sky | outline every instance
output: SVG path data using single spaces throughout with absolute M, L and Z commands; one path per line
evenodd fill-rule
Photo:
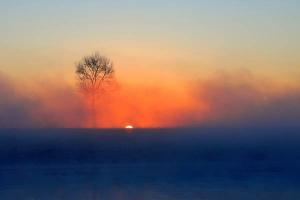
M 5 88 L 14 88 L 17 94 L 2 100 L 2 105 L 7 105 L 13 99 L 17 102 L 33 98 L 42 105 L 40 109 L 46 114 L 44 125 L 55 126 L 51 116 L 59 115 L 59 111 L 49 114 L 49 95 L 61 103 L 61 90 L 74 89 L 76 82 L 74 70 L 75 64 L 84 56 L 97 51 L 111 58 L 115 64 L 116 76 L 122 89 L 118 94 L 113 95 L 116 102 L 107 113 L 115 113 L 99 121 L 99 126 L 105 122 L 106 126 L 121 126 L 125 123 L 134 123 L 144 127 L 151 126 L 173 126 L 181 122 L 185 125 L 194 125 L 209 121 L 227 121 L 223 118 L 230 111 L 222 109 L 224 102 L 217 101 L 218 98 L 228 99 L 230 106 L 239 99 L 240 107 L 230 123 L 240 123 L 238 119 L 240 115 L 246 116 L 244 121 L 251 121 L 248 115 L 256 115 L 247 110 L 249 104 L 256 107 L 266 106 L 268 111 L 258 116 L 266 116 L 274 102 L 288 110 L 293 108 L 286 108 L 287 104 L 292 105 L 298 98 L 298 90 L 300 82 L 300 12 L 300 2 L 296 0 L 274 1 L 261 0 L 243 1 L 232 0 L 224 1 L 218 0 L 204 1 L 200 0 L 172 1 L 162 0 L 144 1 L 146 0 L 100 1 L 54 0 L 50 1 L 20 0 L 0 1 L 0 71 L 6 86 L 2 86 L 2 94 Z M 155 94 L 165 100 L 171 97 L 169 101 L 165 101 L 159 108 L 155 99 L 151 100 L 147 91 L 152 91 L 150 95 Z M 59 125 L 76 126 L 81 119 L 73 119 Z M 291 124 L 298 113 L 291 116 L 284 116 Z M 27 123 L 20 117 L 23 124 L 37 124 L 36 119 Z M 225 91 L 234 92 L 230 97 L 223 97 Z M 24 109 L 39 116 L 26 105 Z M 250 101 L 244 99 L 250 92 L 252 96 Z M 269 104 L 265 105 L 265 99 L 271 99 Z M 45 94 L 50 88 L 58 89 Z M 245 87 L 248 92 L 241 94 Z M 134 117 L 132 109 L 137 110 Z M 12 103 L 11 108 L 18 109 Z M 59 88 L 62 83 L 67 85 Z M 123 103 L 120 107 L 119 98 Z M 70 111 L 74 112 L 73 106 Z

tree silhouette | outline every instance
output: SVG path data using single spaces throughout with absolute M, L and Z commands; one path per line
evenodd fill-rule
M 108 57 L 103 56 L 96 52 L 91 55 L 83 57 L 81 61 L 76 65 L 76 74 L 78 79 L 78 83 L 81 91 L 87 96 L 91 97 L 91 101 L 93 118 L 93 126 L 96 127 L 97 113 L 96 106 L 96 102 L 99 95 L 100 94 L 105 91 L 113 80 L 114 71 L 112 62 Z

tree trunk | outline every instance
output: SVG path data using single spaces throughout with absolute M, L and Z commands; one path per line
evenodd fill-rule
M 94 92 L 92 95 L 92 116 L 93 128 L 97 128 L 97 119 L 96 104 L 96 95 Z

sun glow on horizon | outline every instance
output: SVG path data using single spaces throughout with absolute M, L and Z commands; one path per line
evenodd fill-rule
M 135 128 L 131 125 L 126 125 L 125 128 L 128 129 L 132 129 Z

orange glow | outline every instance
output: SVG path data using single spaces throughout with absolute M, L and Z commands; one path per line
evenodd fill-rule
M 193 117 L 200 121 L 203 116 L 203 112 L 206 108 L 204 103 L 194 100 L 186 90 L 182 86 L 172 87 L 144 86 L 139 86 L 123 85 L 123 87 L 116 91 L 101 97 L 97 104 L 97 117 L 98 127 L 122 127 L 122 124 L 126 124 L 129 122 L 140 128 L 148 128 L 173 127 L 184 126 L 189 119 L 185 117 L 187 113 L 194 112 L 195 114 Z
M 187 83 L 180 81 L 171 85 L 167 85 L 160 83 L 148 86 L 143 85 L 119 83 L 118 87 L 100 95 L 96 103 L 96 128 L 126 128 L 133 125 L 139 128 L 150 128 L 196 126 L 222 124 L 249 123 L 268 119 L 289 122 L 293 123 L 297 118 L 290 114 L 290 110 L 297 108 L 300 96 L 300 88 L 283 85 L 279 88 L 275 81 L 262 81 L 258 78 L 248 73 L 242 72 L 241 74 L 225 73 L 206 80 L 201 80 Z M 94 120 L 90 103 L 90 99 L 80 93 L 76 87 L 58 81 L 35 81 L 22 83 L 11 81 L 0 76 L 0 91 L 3 97 L 1 103 L 8 108 L 0 113 L 0 118 L 10 117 L 20 120 L 11 125 L 11 120 L 5 121 L 5 127 L 78 127 L 85 128 L 94 127 Z M 273 117 L 279 107 L 283 110 L 278 118 Z M 9 112 L 16 109 L 16 114 Z

